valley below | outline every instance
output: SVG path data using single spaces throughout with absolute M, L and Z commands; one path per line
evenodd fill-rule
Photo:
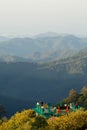
M 26 38 L 19 38 L 9 39 L 1 41 L 0 42 L 0 103 L 5 107 L 7 115 L 10 116 L 16 112 L 16 111 L 20 111 L 27 108 L 32 108 L 34 107 L 36 102 L 38 101 L 42 101 L 53 104 L 54 105 L 59 101 L 66 97 L 72 88 L 78 90 L 76 91 L 80 91 L 83 86 L 87 86 L 87 49 L 86 45 L 87 43 L 87 39 L 85 38 L 78 38 L 74 36 L 70 35 L 68 36 L 55 36 L 51 37 L 45 36 L 46 37 Z M 27 57 L 28 55 L 30 56 L 26 58 L 26 54 L 28 54 Z
M 87 73 L 87 59 L 83 60 L 81 58 L 81 62 L 77 61 L 78 62 L 72 62 L 66 63 L 58 61 L 44 64 L 40 63 L 32 63 L 22 62 L 10 63 L 6 63 L 4 62 L 0 63 L 0 98 L 0 102 L 6 108 L 8 115 L 10 115 L 17 111 L 19 111 L 23 109 L 28 108 L 34 107 L 36 102 L 38 101 L 42 101 L 50 103 L 54 105 L 59 101 L 66 97 L 72 88 L 77 90 L 78 92 L 82 87 L 87 85 L 87 79 L 86 81 Z

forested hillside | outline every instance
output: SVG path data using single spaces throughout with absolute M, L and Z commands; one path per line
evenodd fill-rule
M 5 105 L 5 108 L 6 106 L 9 114 L 9 112 L 11 113 L 15 112 L 15 111 L 23 109 L 25 107 L 27 108 L 34 105 L 35 102 L 39 100 L 43 100 L 47 102 L 50 102 L 54 104 L 59 100 L 67 96 L 70 89 L 76 89 L 78 92 L 83 86 L 87 85 L 87 79 L 86 81 L 87 73 L 87 57 L 83 55 L 82 57 L 80 56 L 78 56 L 60 60 L 58 60 L 46 63 L 39 63 L 19 62 L 1 62 L 0 65 L 0 96 L 1 96 L 0 100 L 1 104 Z M 10 107 L 12 104 L 11 110 L 10 112 Z
M 47 33 L 35 37 L 29 38 L 31 37 L 19 37 L 13 38 L 1 37 L 0 44 L 0 56 L 2 57 L 7 55 L 10 56 L 14 56 L 23 57 L 27 58 L 27 61 L 31 61 L 30 60 L 35 62 L 40 61 L 46 61 L 57 60 L 61 58 L 66 58 L 72 56 L 82 49 L 85 49 L 83 48 L 87 47 L 87 38 L 83 38 L 72 35 L 65 35 L 59 34 L 61 35 L 53 34 L 53 35 L 49 33 L 47 35 Z M 10 59 L 9 60 L 10 62 Z

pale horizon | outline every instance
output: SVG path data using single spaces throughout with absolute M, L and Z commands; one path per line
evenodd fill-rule
M 60 34 L 64 33 L 69 34 L 79 35 L 83 36 L 87 36 L 87 0 L 64 0 L 23 0 L 4 0 L 2 1 L 0 0 L 0 35 L 20 36 L 29 36 L 36 35 L 41 33 L 50 32 L 54 32 Z

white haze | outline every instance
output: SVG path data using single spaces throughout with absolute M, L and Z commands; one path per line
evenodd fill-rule
M 38 33 L 46 32 L 51 31 L 51 32 L 64 33 L 78 34 L 85 35 L 87 34 L 87 0 L 0 0 L 0 36 L 1 34 L 12 35 L 34 35 Z

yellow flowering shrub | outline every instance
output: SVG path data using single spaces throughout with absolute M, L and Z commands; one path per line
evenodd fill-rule
M 25 130 L 29 130 L 31 126 L 30 127 L 31 122 L 35 121 L 34 120 L 34 117 L 36 117 L 36 115 L 35 111 L 31 110 L 25 110 L 20 113 L 18 112 L 13 116 L 6 122 L 5 122 L 0 126 L 0 130 L 20 130 L 24 129 Z
M 54 117 L 53 119 L 53 117 L 49 119 L 48 120 L 49 128 L 52 130 L 80 130 L 83 126 L 87 124 L 87 111 L 82 111 L 78 110 L 78 111 L 70 113 L 70 114 L 64 116 L 58 117 Z
M 52 117 L 46 120 L 42 118 L 41 117 L 37 118 L 35 112 L 32 110 L 25 110 L 19 113 L 20 112 L 18 112 L 7 121 L 1 124 L 0 126 L 0 130 L 32 130 L 32 128 L 37 128 L 34 130 L 82 130 L 83 126 L 87 125 L 87 111 L 85 111 L 77 110 L 76 112 L 72 112 L 67 115 L 62 116 L 58 117 Z M 34 126 L 37 125 L 36 127 Z M 42 126 L 47 126 L 45 127 Z M 44 123 L 45 121 L 45 125 Z M 46 123 L 47 121 L 47 125 Z M 40 122 L 40 126 L 39 124 Z M 32 127 L 33 126 L 35 127 Z

